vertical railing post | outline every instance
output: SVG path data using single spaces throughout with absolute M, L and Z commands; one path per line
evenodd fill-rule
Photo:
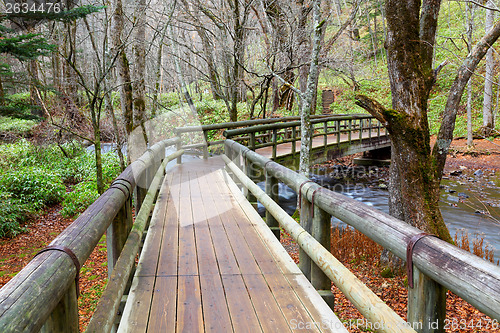
M 311 233 L 312 225 L 311 203 L 308 200 L 303 190 L 302 189 L 299 200 L 301 201 L 300 208 L 300 225 L 304 228 L 306 232 Z M 311 262 L 312 262 L 310 258 L 305 251 L 299 248 L 299 267 L 302 272 L 307 278 L 309 280 L 311 280 Z
M 108 278 L 111 276 L 114 266 L 118 259 L 128 236 L 133 224 L 132 213 L 132 203 L 130 198 L 126 200 L 126 201 L 108 228 L 106 233 L 107 253 L 107 260 Z
M 363 137 L 363 119 L 359 119 L 359 139 L 360 143 L 362 143 Z
M 328 143 L 328 123 L 326 120 L 324 123 L 324 147 L 326 147 Z
M 203 155 L 203 159 L 208 159 L 208 136 L 206 131 L 203 131 L 204 138 Z
M 340 120 L 336 120 L 335 122 L 337 138 L 336 141 L 337 139 L 337 146 L 339 146 L 341 137 L 340 122 L 341 122 Z
M 372 137 L 372 118 L 369 118 L 368 124 L 369 128 L 369 139 L 371 143 Z
M 351 144 L 352 132 L 352 119 L 349 119 L 348 124 L 348 140 L 349 144 Z
M 265 187 L 266 193 L 271 199 L 277 203 L 279 203 L 279 188 L 278 179 L 274 177 L 266 170 L 264 170 L 265 174 L 265 181 L 266 179 Z M 266 223 L 278 240 L 280 239 L 280 230 L 279 223 L 270 212 L 266 210 Z
M 314 206 L 314 215 L 312 218 L 312 231 L 311 235 L 326 249 L 329 251 L 331 250 L 331 216 L 319 207 Z M 325 273 L 313 262 L 311 262 L 311 283 L 333 311 L 334 307 L 334 295 L 331 291 L 331 281 Z
M 294 125 L 292 128 L 292 157 L 295 157 L 296 151 L 296 135 L 297 133 L 296 128 Z
M 377 135 L 378 139 L 380 137 L 381 127 L 381 122 L 379 121 L 377 121 Z
M 278 131 L 275 127 L 272 132 L 272 145 L 273 143 L 272 150 L 272 159 L 275 160 L 277 155 L 277 131 Z
M 178 151 L 182 149 L 182 138 L 180 134 L 178 137 L 179 139 L 176 144 L 176 150 Z M 182 156 L 181 154 L 178 158 L 177 156 L 177 164 L 181 164 L 182 162 Z
M 414 284 L 413 288 L 408 288 L 408 308 L 407 313 L 408 323 L 411 323 L 415 330 L 420 333 L 435 332 L 445 332 L 446 304 L 446 290 L 445 288 L 422 273 L 414 266 L 413 269 L 413 280 Z
M 255 132 L 251 132 L 250 135 L 250 149 L 253 151 L 255 151 L 256 147 L 256 145 Z
M 76 283 L 74 280 L 64 295 L 43 326 L 40 330 L 41 333 L 78 333 L 79 331 L 78 304 L 76 292 Z
M 252 180 L 253 181 L 255 181 L 257 172 L 255 171 L 256 166 L 252 161 L 245 156 L 244 157 L 244 165 L 246 176 Z M 252 205 L 256 207 L 257 203 L 257 199 L 256 198 L 251 192 L 252 191 L 245 190 L 247 199 Z

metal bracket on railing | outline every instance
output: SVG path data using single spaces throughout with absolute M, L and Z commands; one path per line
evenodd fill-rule
M 121 191 L 125 196 L 127 201 L 130 198 L 131 194 L 132 185 L 130 181 L 122 178 L 118 178 L 113 181 L 113 182 L 108 189 L 115 188 Z M 130 187 L 131 188 L 129 188 L 123 184 L 122 184 L 117 181 L 123 181 L 128 183 Z M 116 185 L 123 185 L 126 189 L 127 187 L 127 193 L 124 191 L 122 187 L 114 186 Z
M 81 265 L 77 257 L 72 250 L 67 247 L 63 246 L 53 245 L 54 246 L 49 246 L 39 251 L 33 258 L 34 258 L 43 253 L 49 251 L 58 251 L 66 253 L 72 260 L 75 266 L 76 270 L 75 282 L 76 288 L 76 294 L 78 299 L 80 293 L 79 286 L 79 277 Z
M 323 189 L 323 187 L 318 187 L 317 190 L 316 188 L 312 194 L 311 205 L 311 217 L 314 218 L 314 204 L 315 196 L 316 192 Z
M 412 263 L 413 251 L 414 247 L 418 241 L 425 237 L 434 237 L 439 238 L 438 236 L 424 232 L 416 235 L 411 238 L 407 245 L 406 261 L 406 265 L 408 284 L 409 287 L 412 288 L 414 287 L 413 276 L 413 261 Z
M 301 184 L 299 187 L 299 194 L 298 192 L 299 198 L 299 210 L 301 210 L 302 196 L 302 189 L 303 185 L 304 185 L 311 182 L 313 183 L 315 182 L 311 180 L 307 180 L 302 183 Z

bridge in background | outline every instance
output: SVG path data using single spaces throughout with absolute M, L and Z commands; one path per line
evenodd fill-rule
M 447 288 L 493 319 L 500 320 L 500 268 L 452 245 L 432 237 L 425 237 L 420 230 L 363 204 L 321 187 L 277 162 L 282 158 L 295 154 L 298 145 L 296 119 L 266 120 L 267 125 L 253 121 L 216 128 L 198 127 L 198 134 L 193 134 L 190 141 L 180 139 L 181 133 L 194 133 L 193 127 L 177 129 L 179 137 L 158 143 L 125 170 L 104 194 L 51 243 L 51 247 L 36 257 L 0 291 L 0 331 L 78 332 L 77 272 L 106 232 L 109 280 L 87 329 L 88 332 L 118 332 L 201 331 L 230 332 L 252 331 L 276 332 L 301 330 L 347 332 L 333 311 L 332 283 L 340 289 L 366 319 L 382 332 L 427 332 L 430 324 L 444 321 L 446 313 L 445 292 Z M 330 216 L 341 219 L 409 263 L 408 323 L 401 318 L 330 253 Z M 373 144 L 383 137 L 378 124 L 369 125 L 374 119 L 355 117 L 348 119 L 315 118 L 311 129 L 323 142 L 325 152 L 336 146 L 338 152 L 346 141 L 354 145 Z M 300 194 L 300 225 L 283 211 L 276 202 L 280 180 Z M 300 264 L 296 266 L 279 242 L 281 228 L 286 230 L 300 247 Z M 181 163 L 187 149 L 201 149 L 204 159 Z M 207 140 L 210 131 L 224 129 L 231 139 L 214 142 Z M 256 199 L 267 209 L 265 223 L 251 206 Z M 264 192 L 255 183 L 256 171 L 265 176 L 266 187 Z M 209 150 L 223 143 L 219 156 L 209 157 Z M 165 157 L 166 146 L 177 146 L 176 152 Z M 178 163 L 166 172 L 166 164 L 175 159 Z M 263 155 L 267 147 L 274 161 Z M 290 153 L 283 150 L 289 144 Z

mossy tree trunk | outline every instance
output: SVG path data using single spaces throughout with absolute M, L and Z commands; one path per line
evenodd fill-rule
M 385 125 L 391 137 L 392 145 L 392 160 L 390 174 L 390 214 L 424 231 L 435 234 L 446 241 L 453 242 L 439 209 L 439 188 L 448 150 L 453 137 L 456 115 L 465 86 L 480 60 L 484 57 L 489 46 L 494 43 L 500 34 L 500 21 L 490 31 L 474 48 L 464 61 L 458 72 L 449 94 L 440 130 L 435 145 L 431 148 L 427 114 L 429 95 L 441 66 L 435 69 L 431 68 L 438 17 L 441 0 L 408 1 L 388 0 L 386 4 L 387 34 L 385 46 L 388 54 L 388 69 L 392 95 L 392 109 L 388 109 L 369 97 L 361 95 L 356 96 L 357 104 L 364 108 Z

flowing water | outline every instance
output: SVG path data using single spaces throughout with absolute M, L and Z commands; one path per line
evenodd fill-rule
M 495 250 L 495 261 L 500 259 L 500 179 L 497 175 L 480 171 L 476 175 L 472 172 L 462 174 L 452 179 L 444 179 L 442 183 L 441 199 L 440 206 L 443 216 L 452 236 L 459 230 L 459 234 L 463 230 L 468 232 L 470 240 L 478 236 L 483 238 L 490 248 Z M 389 212 L 388 201 L 388 193 L 386 183 L 378 177 L 386 178 L 386 172 L 375 169 L 360 171 L 353 169 L 344 170 L 340 176 L 338 170 L 319 170 L 322 175 L 315 175 L 311 177 L 315 182 L 367 205 L 387 213 Z M 280 184 L 280 204 L 290 215 L 295 211 L 297 198 L 295 193 L 285 185 Z M 332 226 L 345 226 L 344 222 L 332 217 Z M 262 215 L 265 210 L 259 204 L 259 211 Z M 259 183 L 260 188 L 264 188 L 264 183 Z M 472 247 L 472 240 L 469 245 Z

